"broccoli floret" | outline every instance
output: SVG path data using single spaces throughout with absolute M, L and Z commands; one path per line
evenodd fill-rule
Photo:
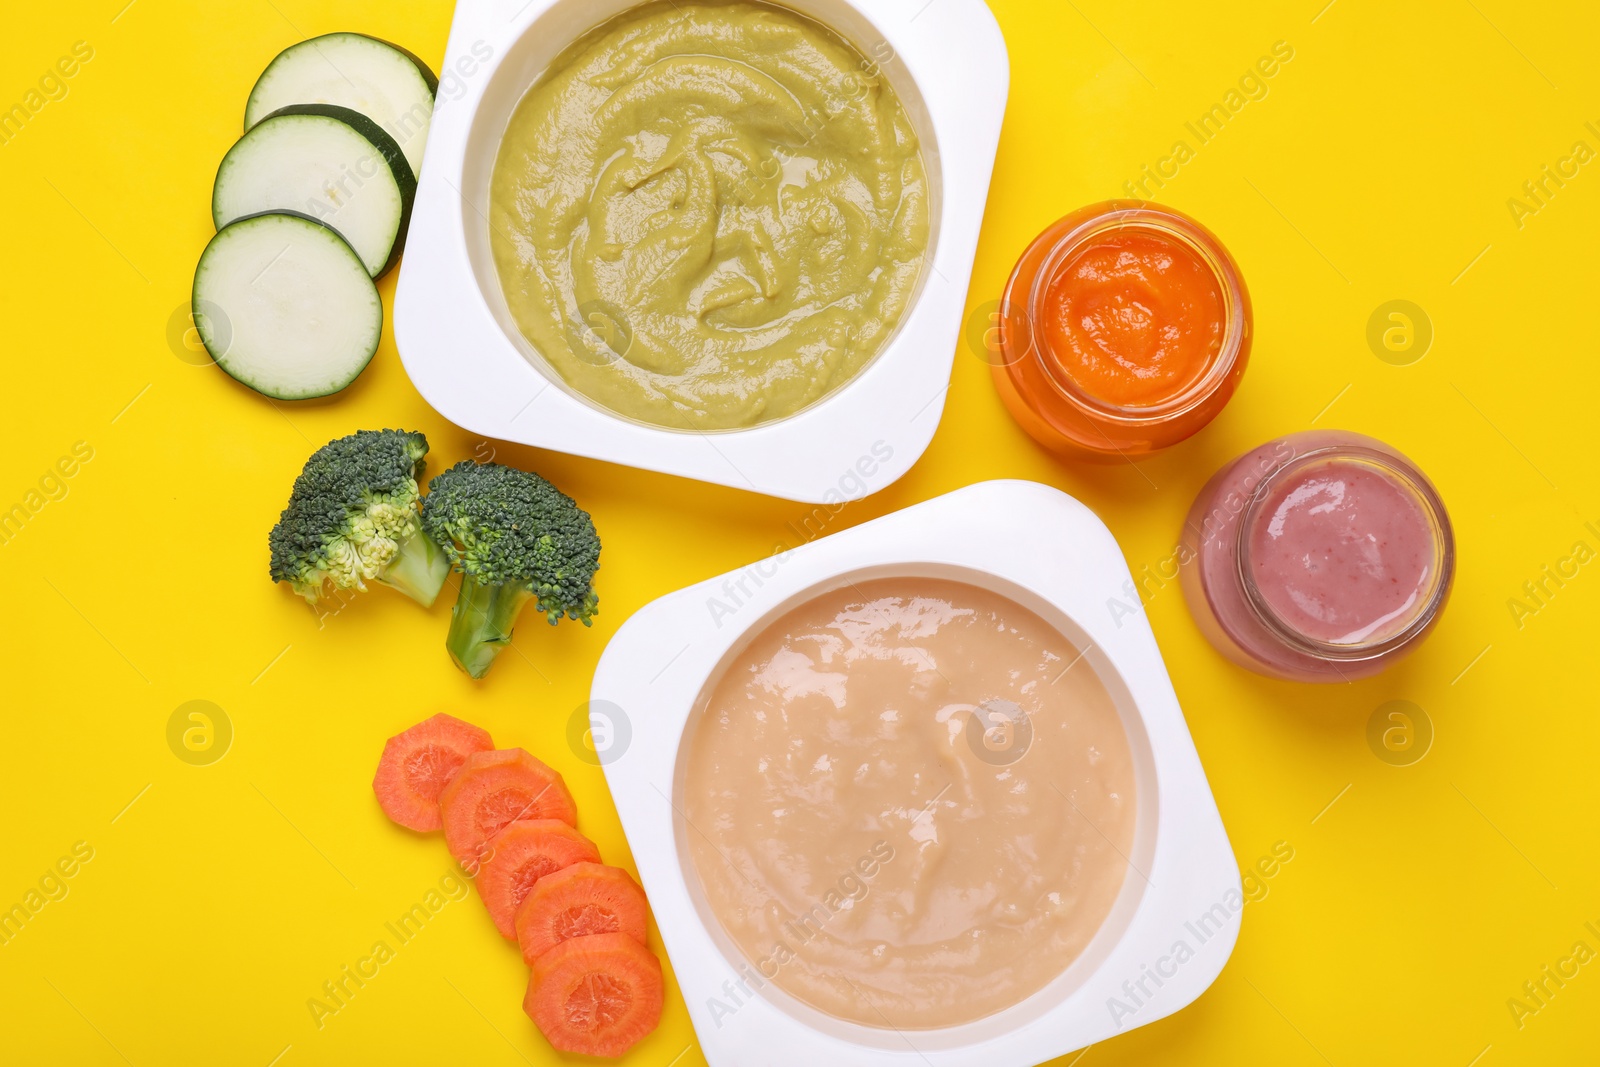
M 330 582 L 334 590 L 365 590 L 367 579 L 391 586 L 427 607 L 433 604 L 449 572 L 449 559 L 421 530 L 418 480 L 429 447 L 423 433 L 387 430 L 361 432 L 333 441 L 314 452 L 293 485 L 290 501 L 269 536 L 271 555 L 270 572 L 274 582 L 287 582 L 314 607 L 326 593 Z
M 564 616 L 589 626 L 599 603 L 591 582 L 599 564 L 600 541 L 590 516 L 541 476 L 498 464 L 464 461 L 433 478 L 423 505 L 423 529 L 440 545 L 463 578 L 446 646 L 455 662 L 473 678 L 481 678 L 510 639 L 517 618 L 530 599 L 553 626 Z

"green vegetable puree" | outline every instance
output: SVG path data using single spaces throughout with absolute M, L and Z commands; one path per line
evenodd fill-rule
M 633 9 L 592 31 L 561 55 L 519 105 L 508 125 L 493 174 L 489 199 L 494 260 L 515 322 L 535 348 L 574 390 L 625 416 L 671 428 L 707 430 L 748 426 L 792 414 L 848 382 L 883 346 L 913 297 L 930 231 L 926 175 L 911 121 L 877 67 L 831 31 L 788 10 L 757 3 L 702 4 L 660 2 Z

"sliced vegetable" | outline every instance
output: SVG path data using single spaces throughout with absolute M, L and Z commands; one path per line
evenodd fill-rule
M 362 34 L 341 32 L 309 39 L 285 49 L 268 65 L 251 92 L 244 119 L 247 130 L 285 106 L 297 104 L 333 104 L 361 112 L 386 130 L 402 149 L 414 175 L 419 176 L 438 83 L 429 66 L 414 54 L 389 42 Z
M 566 940 L 536 960 L 523 1007 L 553 1047 L 560 1051 L 617 1058 L 658 1026 L 663 1000 L 662 972 L 658 959 L 626 933 L 603 933 Z
M 490 853 L 484 860 L 477 881 L 480 894 L 499 932 L 510 940 L 518 937 L 515 921 L 520 906 L 533 888 L 547 877 L 575 864 L 598 865 L 600 858 L 597 846 L 568 824 L 557 819 L 513 822 L 493 840 Z
M 384 748 L 373 786 L 382 809 L 391 820 L 404 827 L 424 832 L 442 828 L 439 796 L 473 753 L 493 750 L 492 738 L 487 731 L 442 712 L 388 739 Z
M 593 861 L 573 863 L 536 879 L 515 913 L 515 933 L 526 962 L 533 965 L 539 958 L 566 940 L 606 933 L 624 933 L 644 946 L 647 935 L 647 904 L 644 892 L 626 871 Z
M 512 822 L 557 819 L 569 825 L 576 825 L 575 803 L 560 774 L 524 750 L 517 748 L 476 753 L 469 756 L 458 775 L 444 790 L 439 799 L 447 846 L 459 863 L 480 864 L 489 857 L 488 847 Z
M 205 248 L 196 271 L 192 298 L 194 319 L 200 338 L 219 367 L 240 382 L 272 398 L 295 400 L 325 396 L 343 389 L 360 374 L 374 356 L 382 333 L 383 313 L 380 297 L 361 258 L 334 229 L 302 214 L 278 212 L 238 219 L 221 229 Z
M 292 211 L 305 214 L 335 229 L 357 251 L 372 278 L 380 277 L 399 260 L 417 186 L 412 171 L 396 141 L 368 117 L 348 108 L 324 104 L 286 106 L 252 127 L 224 156 L 214 184 L 212 207 L 214 224 L 220 229 L 236 219 L 273 211 Z

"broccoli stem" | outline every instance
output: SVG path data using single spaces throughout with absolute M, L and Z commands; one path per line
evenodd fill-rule
M 525 583 L 494 585 L 482 583 L 471 575 L 463 574 L 460 592 L 454 607 L 446 647 L 456 664 L 475 680 L 484 676 L 503 647 L 510 643 L 513 628 L 524 606 L 534 595 Z
M 401 544 L 394 558 L 377 580 L 405 594 L 426 607 L 432 607 L 450 571 L 450 560 L 434 541 L 419 528 Z

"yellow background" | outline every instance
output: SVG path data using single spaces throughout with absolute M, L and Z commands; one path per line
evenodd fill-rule
M 803 506 L 474 438 L 431 413 L 406 380 L 389 338 L 355 386 L 331 402 L 271 404 L 169 347 L 166 331 L 209 234 L 209 185 L 258 71 L 281 48 L 312 33 L 358 28 L 440 61 L 452 8 L 443 0 L 76 0 L 11 6 L 0 43 L 0 106 L 18 100 L 79 40 L 95 55 L 0 153 L 5 254 L 0 279 L 9 430 L 0 469 L 0 507 L 20 502 L 79 440 L 94 454 L 0 551 L 6 630 L 1 907 L 20 900 L 80 840 L 95 854 L 0 952 L 0 1044 L 9 1063 L 552 1063 L 557 1059 L 519 1010 L 526 971 L 471 900 L 450 904 L 319 1031 L 305 1004 L 447 872 L 444 847 L 387 824 L 368 785 L 384 737 L 444 709 L 536 752 L 563 771 L 607 860 L 629 862 L 601 773 L 569 752 L 564 732 L 609 633 L 649 599 L 792 544 Z M 1062 1060 L 1087 1064 L 1577 1064 L 1600 1058 L 1600 962 L 1587 965 L 1519 1028 L 1506 1002 L 1600 926 L 1595 640 L 1600 622 L 1600 564 L 1590 563 L 1519 624 L 1507 603 L 1582 540 L 1600 550 L 1594 435 L 1600 164 L 1591 162 L 1519 227 L 1506 202 L 1581 140 L 1600 150 L 1593 5 L 1476 0 L 1214 4 L 993 0 L 1011 49 L 1012 92 L 968 308 L 993 300 L 1024 243 L 1068 209 L 1110 197 L 1160 157 L 1279 40 L 1295 54 L 1157 196 L 1211 226 L 1241 262 L 1255 302 L 1257 334 L 1251 368 L 1230 408 L 1200 436 L 1133 467 L 1063 464 L 1026 440 L 1000 407 L 983 363 L 962 345 L 939 435 L 907 478 L 831 521 L 836 530 L 987 477 L 1035 478 L 1082 497 L 1111 525 L 1137 574 L 1167 557 L 1194 492 L 1222 462 L 1267 438 L 1316 424 L 1373 433 L 1409 453 L 1437 482 L 1457 523 L 1460 577 L 1440 629 L 1413 659 L 1368 682 L 1320 688 L 1269 681 L 1234 669 L 1202 642 L 1174 584 L 1149 583 L 1148 610 L 1242 866 L 1287 841 L 1295 854 L 1246 910 L 1238 949 L 1217 984 L 1187 1011 Z M 265 538 L 307 453 L 333 436 L 378 425 L 423 429 L 433 443 L 433 468 L 488 455 L 541 470 L 591 509 L 606 542 L 595 629 L 526 623 L 486 684 L 469 683 L 441 650 L 450 596 L 429 612 L 379 590 L 319 625 L 305 605 L 267 580 Z M 1380 362 L 1365 340 L 1368 315 L 1389 299 L 1413 300 L 1433 321 L 1432 351 L 1409 367 Z M 165 741 L 169 715 L 193 698 L 221 706 L 236 732 L 226 757 L 207 767 L 180 763 Z M 1403 768 L 1381 762 L 1365 740 L 1373 710 L 1396 698 L 1422 707 L 1437 735 L 1425 759 Z M 661 1027 L 627 1062 L 655 1067 L 701 1063 L 675 986 Z

